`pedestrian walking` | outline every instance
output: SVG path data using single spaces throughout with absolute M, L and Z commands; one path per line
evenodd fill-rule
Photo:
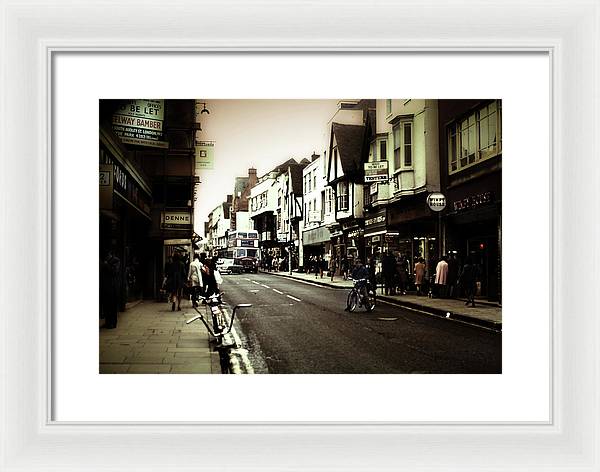
M 423 258 L 419 258 L 414 268 L 415 283 L 417 291 L 417 296 L 421 296 L 421 287 L 423 284 L 425 277 L 425 273 L 426 267 Z
M 343 280 L 347 280 L 348 278 L 349 262 L 346 256 L 344 256 L 341 261 L 341 270 L 343 278 Z
M 319 268 L 320 278 L 322 279 L 324 274 L 328 267 L 328 263 L 327 262 L 323 256 L 320 256 L 319 261 Z
M 435 282 L 439 298 L 446 298 L 446 291 L 448 279 L 448 264 L 445 256 L 437 263 L 436 269 Z
M 408 262 L 404 256 L 404 255 L 400 254 L 397 260 L 396 265 L 396 269 L 398 276 L 398 295 L 406 295 L 406 291 L 408 283 Z
M 120 285 L 120 260 L 114 254 L 112 250 L 108 250 L 100 265 L 100 300 L 103 314 L 105 319 L 104 328 L 109 329 L 113 329 L 117 327 Z
M 188 280 L 191 291 L 192 306 L 197 307 L 198 305 L 198 297 L 203 287 L 203 283 L 202 276 L 203 265 L 200 261 L 200 257 L 198 254 L 194 254 L 194 260 L 190 264 L 188 274 Z
M 474 297 L 475 298 L 477 283 L 479 279 L 479 267 L 473 263 L 470 257 L 467 257 L 466 261 L 461 271 L 459 278 L 459 284 L 463 288 L 467 299 L 465 305 L 475 307 Z
M 333 255 L 330 257 L 329 266 L 329 271 L 332 283 L 334 280 L 334 278 L 337 268 L 336 260 L 334 256 Z
M 209 258 L 206 262 L 203 267 L 204 293 L 205 298 L 217 294 L 221 293 L 220 292 L 219 286 L 222 282 L 222 278 L 216 266 L 217 258 Z
M 395 285 L 396 265 L 396 261 L 393 255 L 391 250 L 388 251 L 382 260 L 382 273 L 384 281 L 384 293 L 387 295 L 395 295 Z
M 455 298 L 457 294 L 456 293 L 456 288 L 458 280 L 459 270 L 460 268 L 455 254 L 451 254 L 448 260 L 448 296 L 450 298 Z
M 179 312 L 181 310 L 180 305 L 184 282 L 186 279 L 185 267 L 181 256 L 178 252 L 173 255 L 173 261 L 169 267 L 169 271 L 167 275 L 167 284 L 170 295 L 171 307 L 171 311 L 175 311 L 175 306 Z

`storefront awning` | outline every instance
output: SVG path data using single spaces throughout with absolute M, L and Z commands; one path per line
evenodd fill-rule
M 304 245 L 313 245 L 322 243 L 330 240 L 331 234 L 327 227 L 321 227 L 305 231 L 302 234 L 302 240 Z

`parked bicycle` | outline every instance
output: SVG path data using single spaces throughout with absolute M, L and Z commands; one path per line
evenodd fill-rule
M 242 308 L 252 307 L 252 304 L 239 304 L 234 307 L 229 321 L 227 320 L 221 307 L 223 304 L 222 297 L 222 293 L 215 293 L 207 297 L 199 295 L 199 302 L 204 305 L 207 316 L 210 312 L 210 320 L 213 326 L 210 326 L 207 320 L 196 305 L 192 308 L 198 313 L 198 315 L 186 321 L 186 324 L 190 324 L 198 320 L 202 321 L 211 336 L 216 338 L 218 345 L 222 345 L 223 337 L 231 332 L 237 311 Z
M 376 302 L 376 295 L 374 287 L 371 287 L 367 279 L 349 279 L 354 281 L 354 285 L 347 297 L 347 305 L 346 310 L 353 312 L 358 307 L 364 307 L 366 311 L 370 312 L 375 308 Z

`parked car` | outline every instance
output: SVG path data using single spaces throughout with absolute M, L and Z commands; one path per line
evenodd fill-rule
M 231 274 L 235 273 L 239 274 L 243 272 L 244 270 L 243 266 L 235 261 L 237 260 L 227 258 L 219 258 L 217 261 L 217 268 L 221 274 Z
M 248 273 L 258 273 L 258 262 L 257 258 L 251 257 L 243 257 L 241 258 L 237 258 L 234 260 L 235 264 L 242 267 L 242 271 Z

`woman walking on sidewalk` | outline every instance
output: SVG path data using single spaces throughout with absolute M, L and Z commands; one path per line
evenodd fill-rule
M 420 296 L 421 294 L 421 287 L 423 283 L 425 276 L 425 271 L 426 267 L 424 263 L 424 258 L 419 258 L 417 263 L 416 263 L 414 268 L 415 282 L 416 287 L 417 291 L 417 295 Z
M 172 264 L 169 267 L 169 271 L 167 275 L 167 284 L 171 295 L 170 299 L 172 304 L 171 309 L 173 312 L 177 303 L 177 311 L 181 310 L 180 306 L 183 287 L 184 282 L 186 278 L 185 266 L 179 253 L 175 253 Z

